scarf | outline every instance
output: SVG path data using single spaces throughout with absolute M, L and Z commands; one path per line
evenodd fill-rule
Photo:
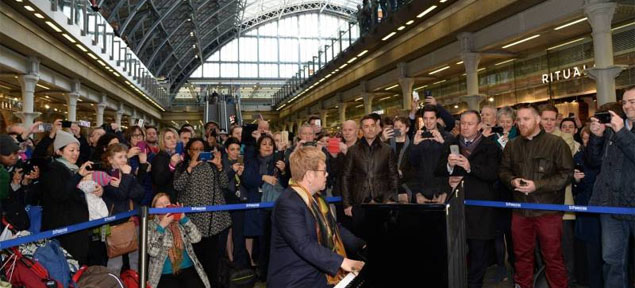
M 269 173 L 269 163 L 271 163 L 273 159 L 273 154 L 271 154 L 271 155 L 263 157 L 263 156 L 258 155 L 257 158 L 259 165 L 259 171 L 260 175 L 268 175 Z
M 79 167 L 75 164 L 71 163 L 64 158 L 63 157 L 59 157 L 55 160 L 61 163 L 70 170 L 74 174 L 78 172 L 79 171 Z
M 173 239 L 173 243 L 172 247 L 168 251 L 168 256 L 170 260 L 172 267 L 173 274 L 175 275 L 179 274 L 181 266 L 183 259 L 183 254 L 184 248 L 182 236 L 179 228 L 178 223 L 173 221 L 173 222 L 169 224 L 166 228 L 172 233 Z
M 318 193 L 311 195 L 309 191 L 299 184 L 294 183 L 289 186 L 294 189 L 294 191 L 300 195 L 311 212 L 316 222 L 316 233 L 318 237 L 318 243 L 323 246 L 343 257 L 346 258 L 346 254 L 343 242 L 341 238 L 337 224 L 332 214 L 329 209 L 329 205 L 325 201 Z M 347 273 L 340 268 L 337 273 L 333 276 L 326 274 L 328 285 L 335 285 L 345 277 Z
M 462 135 L 459 138 L 459 142 L 460 150 L 461 154 L 467 158 L 469 158 L 469 157 L 473 151 L 478 145 L 482 139 L 482 134 L 478 131 L 478 135 L 473 139 L 469 145 L 465 145 L 465 140 Z

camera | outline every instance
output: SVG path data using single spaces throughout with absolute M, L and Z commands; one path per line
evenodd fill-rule
M 496 133 L 500 134 L 504 133 L 504 131 L 503 127 L 497 126 L 495 126 L 491 128 L 492 133 Z
M 315 141 L 309 141 L 311 142 L 306 142 L 301 145 L 303 146 L 310 146 L 317 147 L 317 142 Z
M 529 184 L 527 182 L 521 179 L 519 182 L 520 186 L 526 186 Z
M 434 137 L 431 132 L 429 132 L 425 126 L 422 128 L 421 129 L 422 133 L 421 134 L 422 138 L 434 138 Z
M 611 121 L 612 116 L 611 115 L 609 112 L 598 112 L 592 117 L 595 117 L 600 123 L 605 124 L 610 123 Z
M 17 166 L 22 169 L 22 175 L 27 175 L 31 173 L 34 169 L 34 163 L 32 163 L 31 159 L 30 159 L 23 162 L 19 162 L 21 163 Z
M 102 163 L 94 163 L 86 167 L 86 170 L 93 171 L 97 171 L 104 170 Z

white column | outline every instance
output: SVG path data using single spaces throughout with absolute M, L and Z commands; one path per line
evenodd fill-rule
M 374 98 L 374 94 L 366 92 L 363 92 L 362 95 L 364 108 L 364 112 L 366 115 L 372 113 L 372 103 Z
M 479 111 L 480 109 L 480 102 L 487 97 L 479 93 L 478 73 L 478 67 L 480 59 L 480 54 L 474 52 L 474 43 L 473 34 L 469 33 L 460 33 L 457 37 L 460 43 L 461 49 L 461 58 L 464 64 L 466 73 L 466 95 L 461 97 L 460 99 L 468 104 L 469 109 Z
M 139 118 L 135 108 L 133 108 L 133 110 L 132 115 L 131 115 L 128 117 L 129 121 L 129 127 L 132 126 L 136 125 L 136 123 Z
M 341 125 L 347 120 L 346 115 L 347 103 L 343 102 L 339 103 L 339 109 L 338 107 L 340 125 Z
M 585 0 L 584 11 L 592 28 L 592 34 L 594 49 L 594 55 L 595 67 L 586 70 L 590 77 L 596 81 L 597 91 L 597 106 L 607 103 L 616 101 L 615 84 L 615 78 L 619 75 L 623 68 L 619 66 L 614 65 L 613 58 L 613 51 L 611 27 L 611 23 L 617 4 L 606 0 Z
M 320 112 L 320 116 L 322 128 L 328 128 L 327 121 L 328 110 L 321 110 Z
M 402 90 L 402 96 L 403 100 L 402 105 L 402 109 L 408 111 L 411 109 L 412 101 L 412 96 L 414 83 L 414 79 L 412 78 L 407 78 L 401 77 L 403 78 L 399 78 L 399 84 Z
M 480 111 L 480 102 L 482 102 L 485 98 L 484 96 L 480 95 L 470 95 L 466 96 L 462 96 L 460 99 L 468 104 L 468 108 L 471 110 Z
M 15 113 L 17 117 L 22 118 L 22 124 L 25 129 L 29 129 L 34 122 L 35 118 L 39 117 L 41 113 L 39 112 L 34 112 L 34 94 L 36 85 L 39 80 L 39 66 L 40 62 L 38 58 L 31 56 L 28 59 L 28 73 L 19 77 L 19 81 L 21 85 L 22 99 L 22 111 Z
M 96 108 L 96 126 L 99 126 L 103 125 L 104 119 L 104 114 L 106 106 L 106 104 L 104 103 L 99 103 L 95 106 Z
M 68 115 L 67 119 L 70 121 L 77 121 L 76 113 L 77 109 L 77 103 L 80 96 L 80 92 L 79 94 L 81 84 L 80 84 L 79 80 L 75 79 L 71 85 L 72 85 L 70 93 L 66 93 Z
M 123 103 L 119 103 L 118 110 L 119 111 L 116 111 L 115 121 L 119 129 L 121 129 L 121 124 L 124 113 L 124 107 Z

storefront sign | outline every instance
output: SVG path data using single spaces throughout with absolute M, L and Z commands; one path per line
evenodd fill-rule
M 552 72 L 547 74 L 542 74 L 542 83 L 545 84 L 556 81 L 565 80 L 572 78 L 582 77 L 582 71 L 586 70 L 586 65 L 583 65 L 581 69 L 576 66 L 574 67 Z

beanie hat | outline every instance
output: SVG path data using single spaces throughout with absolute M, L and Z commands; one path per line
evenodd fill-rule
M 99 185 L 103 187 L 109 184 L 112 177 L 105 172 L 103 171 L 93 171 L 92 176 L 93 181 L 94 181 Z
M 74 143 L 80 144 L 80 142 L 75 138 L 73 134 L 63 131 L 60 130 L 56 132 L 56 136 L 53 144 L 54 146 L 54 150 L 56 151 L 61 149 L 69 144 Z
M 8 135 L 0 135 L 0 155 L 4 156 L 8 156 L 19 150 L 19 147 L 14 138 Z

